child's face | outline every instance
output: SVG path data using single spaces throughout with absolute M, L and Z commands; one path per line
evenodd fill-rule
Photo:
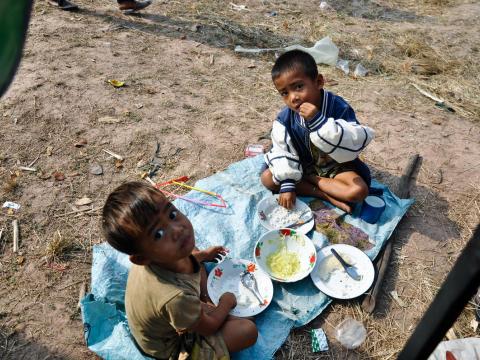
M 141 259 L 141 263 L 145 265 L 152 263 L 168 267 L 181 259 L 189 256 L 194 248 L 195 244 L 194 233 L 192 225 L 188 218 L 175 208 L 175 206 L 162 195 L 158 194 L 157 198 L 159 211 L 156 217 L 145 231 L 139 242 L 138 247 L 139 252 L 136 257 Z M 139 262 L 131 260 L 136 263 Z
M 274 80 L 274 84 L 287 106 L 292 110 L 298 113 L 300 110 L 300 106 L 304 103 L 309 103 L 314 105 L 319 109 L 321 106 L 321 91 L 324 83 L 322 75 L 320 73 L 317 79 L 312 79 L 306 75 L 300 70 L 293 70 L 281 74 L 281 75 Z

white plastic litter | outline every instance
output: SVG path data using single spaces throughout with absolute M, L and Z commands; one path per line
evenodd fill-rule
M 335 330 L 335 337 L 342 345 L 348 349 L 354 349 L 360 346 L 364 342 L 366 338 L 367 332 L 365 328 L 362 323 L 358 321 L 351 318 L 347 318 L 338 325 Z
M 348 75 L 350 70 L 349 69 L 349 62 L 348 60 L 338 59 L 336 66 L 336 68 L 337 68 L 341 70 L 347 75 Z
M 367 69 L 362 65 L 359 62 L 356 67 L 354 71 L 354 76 L 357 77 L 363 77 L 367 75 L 368 73 L 368 69 Z
M 9 208 L 15 210 L 19 210 L 21 206 L 21 205 L 14 202 L 8 201 L 6 201 L 3 205 L 2 207 L 5 208 Z
M 319 7 L 321 11 L 332 11 L 334 10 L 331 5 L 328 4 L 327 1 L 321 1 Z
M 447 341 L 442 341 L 428 359 L 429 360 L 444 360 L 446 351 L 450 351 L 454 355 L 456 359 L 480 359 L 480 338 L 465 338 L 463 339 L 458 339 Z
M 285 48 L 285 51 L 289 51 L 297 49 L 304 51 L 310 54 L 315 60 L 317 64 L 323 63 L 331 66 L 335 66 L 337 62 L 338 58 L 339 49 L 332 41 L 329 37 L 325 37 L 320 40 L 316 42 L 314 46 L 310 48 L 306 48 L 300 45 L 293 45 Z
M 335 66 L 337 62 L 339 50 L 329 37 L 324 37 L 324 38 L 316 42 L 314 46 L 309 48 L 306 48 L 298 44 L 289 46 L 285 48 L 245 48 L 239 45 L 235 47 L 234 51 L 240 53 L 244 53 L 257 54 L 266 52 L 277 51 L 283 51 L 285 52 L 298 49 L 306 52 L 310 54 L 315 60 L 317 64 L 324 64 L 332 66 Z

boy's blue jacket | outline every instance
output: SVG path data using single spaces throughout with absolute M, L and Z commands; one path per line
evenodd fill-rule
M 312 120 L 307 121 L 297 113 L 287 107 L 282 109 L 273 125 L 272 132 L 273 147 L 265 156 L 265 160 L 272 173 L 274 182 L 281 185 L 280 192 L 295 192 L 295 183 L 301 180 L 304 169 L 309 168 L 317 160 L 313 158 L 311 147 L 314 146 L 335 161 L 341 163 L 357 159 L 358 155 L 374 137 L 374 131 L 367 126 L 360 125 L 354 111 L 344 99 L 330 92 L 323 90 L 323 96 L 322 107 Z

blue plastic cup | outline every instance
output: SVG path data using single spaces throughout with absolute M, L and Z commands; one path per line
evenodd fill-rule
M 385 208 L 385 201 L 380 197 L 371 195 L 366 197 L 363 203 L 360 215 L 360 218 L 369 223 L 373 224 L 377 222 L 383 212 Z

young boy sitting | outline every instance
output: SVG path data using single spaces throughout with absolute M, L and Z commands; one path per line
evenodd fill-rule
M 139 347 L 143 353 L 158 359 L 186 359 L 186 354 L 190 355 L 189 359 L 229 359 L 229 352 L 236 352 L 256 343 L 257 331 L 255 324 L 250 320 L 229 316 L 229 311 L 236 306 L 236 297 L 231 293 L 225 293 L 220 297 L 218 305 L 214 306 L 209 300 L 206 288 L 206 272 L 202 262 L 212 260 L 220 254 L 225 253 L 225 249 L 219 246 L 200 251 L 195 248 L 194 231 L 190 222 L 161 192 L 150 185 L 138 182 L 130 182 L 122 185 L 110 194 L 103 209 L 103 228 L 106 239 L 113 248 L 129 255 L 129 259 L 133 263 L 128 276 L 125 298 L 125 308 L 130 329 Z
M 279 193 L 279 204 L 289 209 L 294 206 L 297 194 L 322 198 L 345 211 L 350 213 L 354 204 L 362 201 L 367 196 L 371 179 L 368 167 L 357 157 L 372 139 L 375 133 L 369 127 L 360 125 L 353 110 L 344 99 L 323 89 L 324 81 L 323 76 L 319 73 L 314 59 L 306 52 L 295 50 L 283 54 L 277 59 L 272 69 L 272 80 L 287 106 L 279 114 L 273 125 L 271 136 L 274 147 L 264 156 L 268 167 L 261 175 L 261 182 L 269 189 Z

